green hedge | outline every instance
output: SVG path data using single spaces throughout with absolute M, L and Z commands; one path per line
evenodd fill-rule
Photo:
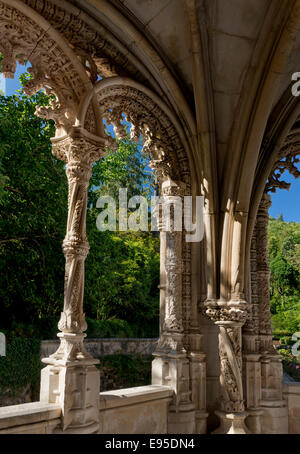
M 31 390 L 34 396 L 36 396 L 39 390 L 40 371 L 41 371 L 42 364 L 40 360 L 40 340 L 33 338 L 14 338 L 7 341 L 6 350 L 6 356 L 0 357 L 0 396 L 7 392 L 10 397 L 14 397 L 29 384 L 31 384 Z
M 86 333 L 88 338 L 109 338 L 120 337 L 122 338 L 133 337 L 133 332 L 131 327 L 129 323 L 123 320 L 118 319 L 106 320 L 96 320 L 88 318 L 86 319 L 88 327 Z
M 114 376 L 117 389 L 138 386 L 145 386 L 151 384 L 151 364 L 153 359 L 152 355 L 130 354 L 112 354 L 114 355 L 109 355 L 99 358 L 100 360 L 99 369 L 105 368 L 110 370 L 110 373 Z
M 139 324 L 128 323 L 127 321 L 115 318 L 116 319 L 102 320 L 98 320 L 87 318 L 86 320 L 88 325 L 87 332 L 87 337 L 90 338 L 156 338 L 159 334 L 158 330 L 159 326 L 159 320 L 153 320 L 152 322 L 148 322 L 144 324 Z

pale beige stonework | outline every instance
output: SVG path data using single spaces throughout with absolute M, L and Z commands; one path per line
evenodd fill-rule
M 105 392 L 100 394 L 100 433 L 109 434 L 164 434 L 168 433 L 167 417 L 169 404 L 172 399 L 172 391 L 169 387 L 157 386 L 148 386 Z
M 287 403 L 288 413 L 288 432 L 292 434 L 300 434 L 300 383 L 290 379 L 289 377 L 285 376 L 284 378 L 283 395 Z
M 300 101 L 291 94 L 291 73 L 300 71 L 300 0 L 269 1 L 265 0 L 124 0 L 0 0 L 0 50 L 3 55 L 2 69 L 6 77 L 13 77 L 17 63 L 30 62 L 32 78 L 24 88 L 28 96 L 42 89 L 55 98 L 49 107 L 38 107 L 36 115 L 54 120 L 57 132 L 52 140 L 54 155 L 65 162 L 69 188 L 67 228 L 63 248 L 66 261 L 64 302 L 58 326 L 60 342 L 56 351 L 43 359 L 40 403 L 15 410 L 19 421 L 10 418 L 10 407 L 0 410 L 4 430 L 15 432 L 96 433 L 108 431 L 139 433 L 148 425 L 150 432 L 187 433 L 293 433 L 298 430 L 299 400 L 296 385 L 283 385 L 281 359 L 272 345 L 269 292 L 270 273 L 267 256 L 267 227 L 270 192 L 288 185 L 280 179 L 280 172 L 285 168 L 298 178 L 295 161 L 300 145 L 299 125 Z M 158 180 L 159 191 L 171 206 L 173 196 L 180 197 L 200 195 L 204 197 L 204 240 L 199 243 L 186 243 L 186 231 L 177 232 L 173 224 L 167 233 L 158 215 L 161 242 L 160 251 L 160 337 L 154 353 L 151 386 L 131 391 L 120 390 L 117 396 L 107 393 L 99 398 L 99 374 L 96 361 L 86 350 L 84 342 L 86 326 L 84 311 L 84 263 L 89 250 L 86 231 L 87 191 L 93 164 L 104 155 L 107 147 L 115 147 L 114 141 L 104 134 L 103 119 L 112 124 L 119 140 L 125 135 L 121 122 L 124 114 L 132 125 L 131 139 L 137 141 L 142 137 Z M 48 413 L 37 422 L 35 405 L 60 409 L 59 423 Z
M 40 402 L 33 403 L 29 403 L 6 407 L 2 407 L 0 410 L 0 434 L 7 434 L 11 433 L 22 434 L 32 434 L 37 433 L 41 434 L 52 433 L 56 427 L 60 425 L 61 417 L 61 406 L 56 404 L 44 404 Z

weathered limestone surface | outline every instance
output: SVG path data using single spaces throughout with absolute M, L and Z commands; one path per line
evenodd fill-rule
M 288 433 L 293 434 L 300 434 L 300 383 L 295 381 L 291 379 L 287 376 L 284 377 L 283 396 L 287 403 L 288 411 L 288 427 Z
M 112 434 L 117 433 L 168 433 L 167 422 L 168 416 L 168 406 L 172 398 L 172 390 L 167 386 L 147 386 L 100 393 L 100 433 Z M 60 424 L 61 406 L 53 404 L 42 404 L 38 402 L 0 408 L 0 434 L 34 434 L 53 433 Z M 300 384 L 285 377 L 284 390 L 284 396 L 287 402 L 289 417 L 287 419 L 287 407 L 281 407 L 265 409 L 265 415 L 262 433 L 300 434 L 299 420 L 300 402 Z
M 105 392 L 100 394 L 100 433 L 109 434 L 117 433 L 122 434 L 164 434 L 168 433 L 167 417 L 169 404 L 172 399 L 172 390 L 168 387 L 156 385 L 148 386 Z
M 46 404 L 39 402 L 33 402 L 35 403 L 30 403 L 4 407 L 0 408 L 0 434 L 41 434 L 52 433 L 56 427 L 60 425 L 61 419 L 61 406 L 56 404 Z

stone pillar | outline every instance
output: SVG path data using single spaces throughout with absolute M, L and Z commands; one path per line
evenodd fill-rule
M 247 415 L 245 411 L 243 386 L 242 377 L 242 338 L 241 329 L 247 317 L 248 304 L 242 301 L 222 302 L 207 301 L 205 304 L 206 308 L 206 315 L 210 317 L 219 328 L 219 347 L 220 369 L 220 411 L 215 412 L 219 417 L 221 422 L 220 427 L 213 433 L 222 434 L 245 434 L 249 432 L 245 424 L 245 419 Z
M 261 433 L 261 417 L 263 413 L 260 406 L 261 398 L 261 356 L 259 350 L 259 313 L 257 279 L 257 258 L 256 229 L 254 229 L 251 243 L 250 256 L 250 278 L 251 288 L 249 293 L 251 294 L 249 310 L 249 316 L 243 328 L 243 371 L 245 398 L 245 404 L 248 415 L 246 423 L 252 433 L 257 434 Z
M 47 366 L 42 370 L 40 399 L 44 402 L 59 403 L 62 408 L 62 426 L 60 431 L 64 433 L 96 433 L 99 429 L 99 411 L 98 404 L 99 400 L 100 384 L 99 372 L 95 366 L 99 361 L 92 358 L 85 350 L 83 341 L 85 336 L 84 332 L 87 327 L 83 310 L 84 282 L 84 263 L 89 250 L 89 246 L 86 235 L 86 222 L 87 194 L 91 171 L 91 165 L 104 154 L 104 146 L 102 142 L 98 143 L 93 142 L 83 135 L 80 129 L 74 127 L 72 132 L 68 137 L 53 140 L 53 154 L 66 162 L 66 170 L 69 186 L 67 232 L 63 245 L 63 251 L 66 259 L 65 276 L 64 306 L 58 326 L 59 330 L 60 345 L 57 351 L 48 358 L 42 360 Z
M 268 194 L 264 192 L 258 211 L 256 223 L 257 261 L 257 270 L 256 268 L 259 307 L 259 335 L 261 359 L 262 379 L 262 401 L 275 400 L 282 401 L 282 366 L 280 356 L 273 346 L 272 337 L 271 317 L 270 308 L 270 270 L 268 260 L 268 225 L 269 217 L 268 212 L 271 205 L 271 200 Z
M 207 434 L 207 418 L 208 416 L 206 404 L 206 355 L 201 350 L 202 339 L 203 335 L 194 333 L 189 334 L 189 350 L 188 355 L 190 362 L 190 377 L 192 394 L 191 392 L 191 399 L 195 407 L 196 429 L 197 434 Z
M 199 250 L 199 242 L 192 243 L 183 241 L 183 294 L 183 308 L 185 316 L 183 321 L 184 329 L 187 334 L 187 352 L 190 363 L 190 377 L 191 399 L 195 407 L 196 425 L 196 434 L 207 434 L 207 417 L 208 419 L 206 396 L 207 392 L 206 385 L 206 355 L 203 351 L 203 343 L 204 335 L 200 333 L 198 306 L 199 285 L 199 267 L 200 263 Z M 185 214 L 189 213 L 189 217 L 192 218 L 192 212 L 188 212 L 191 206 L 184 206 Z
M 165 208 L 171 207 L 170 226 L 165 225 L 165 218 L 160 224 L 160 229 L 166 230 L 164 238 L 165 250 L 164 290 L 165 294 L 165 300 L 161 312 L 162 321 L 160 337 L 157 348 L 154 354 L 155 358 L 152 364 L 152 384 L 160 384 L 170 386 L 174 391 L 174 396 L 169 408 L 168 419 L 168 433 L 195 433 L 195 408 L 191 400 L 190 379 L 190 367 L 185 344 L 187 340 L 184 331 L 182 316 L 182 232 L 175 229 L 174 220 L 174 197 L 183 197 L 184 185 L 169 179 L 162 184 L 162 194 Z

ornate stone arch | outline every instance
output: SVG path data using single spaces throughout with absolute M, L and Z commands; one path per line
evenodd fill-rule
M 249 420 L 254 432 L 259 431 L 261 424 L 263 432 L 265 422 L 261 409 L 267 408 L 270 413 L 273 407 L 284 407 L 282 392 L 282 369 L 280 356 L 273 347 L 271 322 L 269 285 L 270 279 L 270 270 L 268 260 L 268 214 L 271 203 L 270 192 L 275 192 L 277 188 L 288 189 L 290 185 L 280 178 L 286 169 L 298 179 L 300 173 L 296 165 L 300 161 L 297 157 L 300 153 L 299 114 L 299 105 L 296 100 L 291 98 L 290 93 L 285 93 L 281 101 L 280 109 L 283 114 L 279 121 L 272 123 L 274 116 L 270 118 L 269 127 L 266 132 L 256 173 L 256 183 L 252 195 L 252 203 L 248 228 L 249 242 L 249 266 L 248 270 L 249 280 L 249 317 L 243 328 L 243 357 L 246 367 L 245 384 L 246 402 L 250 415 Z M 274 111 L 274 115 L 277 111 L 278 105 Z
M 188 196 L 192 194 L 192 176 L 189 150 L 186 145 L 184 134 L 177 119 L 163 101 L 149 89 L 137 82 L 128 78 L 113 77 L 99 81 L 83 101 L 78 117 L 78 125 L 87 128 L 89 107 L 92 101 L 96 99 L 102 116 L 109 122 L 113 124 L 118 138 L 124 137 L 124 128 L 121 123 L 124 114 L 132 126 L 131 131 L 131 138 L 137 142 L 142 135 L 144 143 L 144 149 L 151 155 L 151 166 L 156 170 L 161 194 L 165 191 L 171 191 L 167 195 L 173 195 Z M 191 245 L 182 240 L 178 246 L 181 248 L 180 254 L 184 263 L 184 269 L 179 263 L 176 273 L 178 282 L 182 280 L 182 301 L 180 310 L 183 318 L 182 322 L 186 327 L 190 318 L 191 308 Z M 163 188 L 165 181 L 173 181 L 172 187 Z M 161 285 L 161 299 L 165 298 L 166 289 Z M 161 260 L 165 262 L 163 258 L 166 254 L 165 249 L 161 254 Z M 161 318 L 165 319 L 165 314 L 161 313 Z M 165 270 L 163 274 L 167 275 L 169 271 Z M 161 306 L 163 311 L 165 303 Z
M 170 426 L 178 424 L 181 412 L 185 413 L 186 422 L 184 426 L 187 431 L 193 431 L 197 425 L 199 431 L 205 432 L 206 423 L 205 402 L 205 357 L 200 351 L 200 336 L 197 318 L 197 300 L 192 298 L 192 252 L 191 243 L 187 243 L 184 238 L 185 233 L 175 231 L 167 232 L 161 231 L 161 238 L 160 335 L 152 370 L 152 383 L 172 386 L 175 392 L 170 411 Z M 170 109 L 159 97 L 148 88 L 131 79 L 123 77 L 112 77 L 98 82 L 82 102 L 77 121 L 77 127 L 88 129 L 90 103 L 96 100 L 102 118 L 113 125 L 116 135 L 121 140 L 126 134 L 121 123 L 125 116 L 131 124 L 131 139 L 137 141 L 142 137 L 145 151 L 149 152 L 151 159 L 150 165 L 156 170 L 161 193 L 164 197 L 167 203 L 171 203 L 172 196 L 190 196 L 196 191 L 193 186 L 192 159 L 188 143 L 179 122 Z M 195 410 L 199 411 L 195 419 Z
M 142 133 L 145 147 L 151 154 L 153 167 L 157 170 L 162 192 L 168 197 L 190 195 L 194 192 L 192 170 L 191 138 L 186 136 L 180 122 L 165 103 L 148 88 L 130 79 L 115 77 L 117 73 L 112 63 L 114 55 L 118 64 L 122 63 L 121 55 L 116 55 L 111 47 L 112 60 L 96 62 L 90 48 L 78 49 L 72 35 L 68 35 L 66 42 L 63 30 L 54 29 L 50 22 L 45 19 L 44 8 L 58 23 L 58 17 L 75 25 L 76 19 L 58 8 L 50 2 L 26 2 L 19 0 L 0 0 L 0 50 L 3 55 L 2 67 L 6 77 L 12 77 L 16 68 L 16 62 L 23 63 L 29 61 L 32 66 L 29 70 L 32 77 L 27 83 L 24 91 L 30 96 L 43 88 L 48 95 L 54 95 L 50 106 L 38 108 L 37 115 L 55 121 L 57 135 L 52 140 L 54 155 L 65 161 L 69 185 L 69 211 L 66 236 L 63 246 L 66 262 L 64 307 L 59 323 L 61 344 L 54 354 L 42 361 L 48 365 L 42 370 L 41 401 L 60 402 L 63 408 L 62 431 L 71 431 L 79 425 L 84 433 L 97 431 L 99 424 L 98 408 L 99 378 L 94 366 L 97 362 L 86 353 L 83 342 L 86 325 L 83 310 L 84 275 L 84 262 L 89 249 L 86 233 L 85 209 L 87 200 L 87 189 L 91 171 L 91 164 L 105 153 L 105 146 L 113 144 L 104 135 L 102 117 L 114 123 L 116 132 L 121 134 L 120 121 L 124 112 L 132 125 L 132 138 L 137 140 Z M 164 325 L 157 358 L 161 384 L 169 384 L 169 375 L 173 376 L 172 382 L 175 392 L 172 416 L 176 425 L 178 410 L 186 412 L 188 430 L 195 430 L 195 409 L 204 411 L 203 397 L 199 400 L 197 391 L 200 379 L 204 384 L 203 365 L 201 376 L 197 377 L 196 370 L 204 359 L 197 356 L 199 344 L 196 319 L 191 323 L 197 312 L 197 307 L 191 308 L 191 245 L 183 241 L 181 232 L 166 232 L 164 243 L 164 255 L 165 275 L 161 290 L 166 303 L 162 305 Z M 88 31 L 81 20 L 76 21 L 80 30 Z M 77 410 L 78 406 L 85 410 L 84 418 Z M 99 75 L 108 78 L 95 83 Z M 191 383 L 190 371 L 195 375 Z M 190 332 L 190 324 L 194 327 L 194 332 Z M 43 15 L 38 14 L 41 5 Z
M 19 0 L 0 0 L 0 50 L 3 56 L 2 69 L 6 77 L 13 77 L 16 67 L 16 62 L 23 63 L 28 61 L 33 65 L 29 69 L 32 77 L 26 84 L 25 93 L 31 95 L 43 89 L 51 96 L 50 106 L 37 108 L 36 114 L 44 118 L 55 120 L 56 135 L 53 141 L 53 152 L 60 158 L 65 160 L 69 185 L 69 213 L 66 238 L 63 247 L 66 259 L 65 302 L 59 325 L 61 342 L 59 349 L 52 357 L 44 360 L 48 366 L 42 370 L 41 389 L 41 402 L 59 402 L 64 410 L 64 417 L 59 431 L 82 424 L 82 432 L 97 432 L 99 425 L 98 403 L 99 397 L 99 381 L 98 372 L 94 365 L 96 361 L 86 354 L 83 344 L 84 332 L 86 328 L 82 305 L 84 284 L 84 261 L 89 249 L 85 229 L 86 195 L 91 167 L 91 164 L 101 156 L 105 147 L 105 138 L 89 122 L 89 131 L 75 126 L 78 111 L 82 98 L 92 87 L 91 75 L 83 61 L 79 59 L 65 40 L 43 17 Z M 78 406 L 88 410 L 82 420 L 81 412 L 75 413 Z M 59 141 L 60 147 L 59 152 L 56 148 Z
M 296 178 L 300 177 L 300 172 L 298 169 L 296 164 L 300 162 L 299 158 L 300 152 L 300 115 L 296 121 L 293 125 L 280 150 L 279 155 L 273 166 L 272 171 L 266 183 L 265 192 L 270 192 L 274 193 L 278 189 L 290 189 L 290 183 L 287 183 L 280 178 L 286 169 Z
M 249 261 L 251 240 L 259 206 L 266 188 L 266 183 L 269 179 L 269 188 L 272 179 L 274 183 L 278 177 L 278 171 L 275 170 L 281 166 L 280 161 L 290 159 L 290 167 L 294 159 L 295 153 L 295 148 L 299 140 L 298 130 L 299 126 L 300 106 L 298 98 L 292 96 L 291 91 L 291 87 L 288 87 L 274 109 L 267 124 L 258 159 L 253 187 L 251 195 L 247 230 L 245 279 L 247 283 Z
M 88 123 L 90 118 L 88 114 L 91 102 L 96 99 L 102 117 L 113 124 L 118 139 L 125 137 L 126 133 L 121 123 L 124 114 L 131 125 L 131 139 L 137 141 L 143 136 L 144 148 L 151 156 L 150 164 L 156 171 L 161 193 L 167 190 L 164 185 L 166 181 L 172 181 L 172 187 L 168 187 L 169 195 L 191 196 L 192 192 L 192 182 L 189 151 L 184 141 L 184 134 L 177 120 L 167 106 L 149 89 L 129 78 L 114 77 L 99 81 L 82 102 L 77 121 L 77 126 L 88 129 Z M 185 312 L 184 318 L 186 326 L 190 317 L 191 279 L 191 248 L 189 243 L 182 241 L 182 253 L 184 261 L 182 295 Z M 181 266 L 179 266 L 177 273 L 179 278 Z M 114 145 L 114 141 L 110 144 Z
M 33 65 L 29 68 L 32 78 L 27 83 L 24 90 L 26 94 L 31 95 L 43 88 L 48 95 L 53 94 L 54 98 L 49 107 L 39 107 L 36 114 L 55 121 L 57 136 L 68 133 L 75 122 L 77 112 L 82 96 L 92 85 L 85 68 L 65 40 L 43 17 L 19 0 L 0 0 L 0 50 L 3 56 L 2 65 L 2 71 L 6 77 L 13 77 L 15 72 L 17 62 L 23 64 L 28 61 Z
M 101 115 L 106 118 L 108 122 L 113 124 L 118 138 L 122 138 L 125 130 L 120 124 L 122 114 L 126 115 L 127 119 L 132 125 L 131 138 L 138 141 L 141 135 L 144 140 L 144 147 L 152 156 L 154 166 L 160 162 L 160 174 L 185 183 L 187 187 L 186 194 L 190 192 L 192 187 L 191 180 L 191 156 L 184 133 L 177 119 L 161 99 L 153 92 L 141 84 L 129 78 L 115 76 L 99 81 L 83 100 L 78 114 L 77 125 L 87 128 L 89 120 L 89 107 L 92 100 L 96 99 L 101 111 Z

